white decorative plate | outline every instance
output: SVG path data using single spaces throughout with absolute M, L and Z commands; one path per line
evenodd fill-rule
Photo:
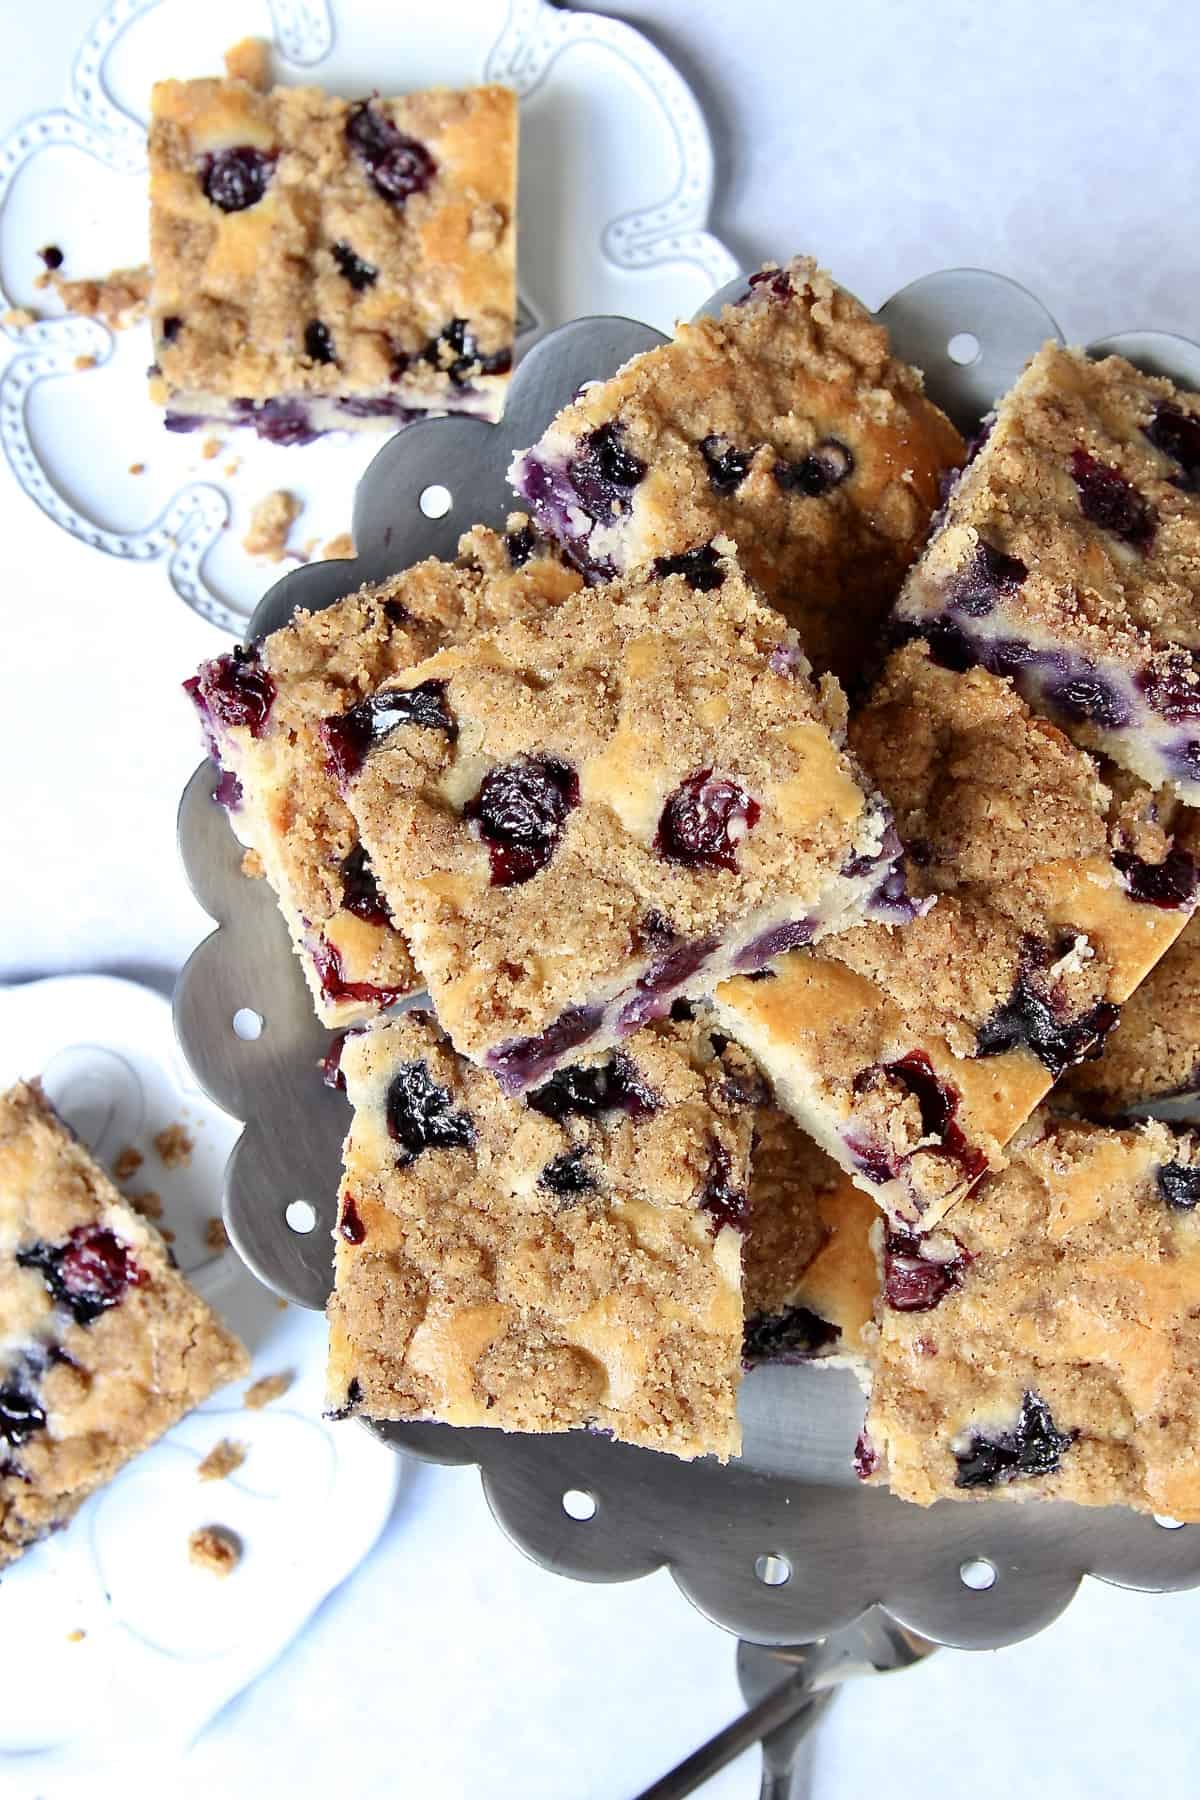
M 277 1657 L 325 1597 L 366 1555 L 390 1515 L 402 1462 L 363 1431 L 330 1426 L 321 1417 L 325 1331 L 319 1317 L 282 1304 L 242 1268 L 232 1251 L 215 1254 L 204 1245 L 204 1224 L 219 1211 L 223 1167 L 239 1127 L 200 1093 L 178 1059 L 167 1000 L 135 984 L 105 977 L 71 976 L 0 989 L 0 1088 L 22 1075 L 41 1074 L 49 1096 L 106 1166 L 127 1143 L 141 1149 L 146 1161 L 126 1189 L 158 1191 L 184 1272 L 254 1352 L 253 1376 L 293 1369 L 297 1379 L 284 1397 L 255 1412 L 241 1406 L 245 1382 L 221 1390 L 87 1503 L 67 1530 L 35 1546 L 0 1581 L 0 1644 L 5 1645 L 0 1731 L 0 1789 L 45 1795 L 47 1776 L 94 1776 L 108 1761 L 184 1745 L 233 1696 Z M 245 1558 L 223 1582 L 188 1563 L 187 1535 L 206 1522 L 227 1524 L 243 1538 Z M 249 1444 L 247 1460 L 230 1479 L 201 1483 L 194 1472 L 200 1459 L 224 1435 Z M 168 1170 L 151 1147 L 154 1134 L 176 1120 L 185 1123 L 196 1144 L 189 1166 Z
M 220 72 L 224 48 L 249 33 L 273 38 L 279 80 L 316 83 L 349 94 L 491 80 L 508 82 L 521 96 L 520 282 L 522 345 L 548 326 L 588 313 L 625 314 L 667 329 L 737 271 L 731 254 L 705 230 L 712 185 L 712 151 L 699 109 L 680 75 L 655 48 L 625 23 L 535 0 L 456 0 L 453 8 L 358 0 L 114 0 L 75 56 L 65 108 L 29 119 L 0 143 L 0 309 L 59 310 L 34 284 L 42 245 L 60 244 L 68 276 L 98 275 L 146 260 L 144 125 L 155 78 Z M 230 631 L 239 632 L 273 576 L 239 548 L 250 508 L 261 495 L 282 485 L 306 502 L 292 539 L 300 546 L 346 531 L 356 482 L 382 440 L 376 433 L 340 434 L 298 451 L 262 444 L 249 432 L 225 433 L 220 456 L 202 459 L 203 434 L 169 435 L 145 393 L 151 341 L 145 325 L 114 336 L 96 322 L 55 317 L 26 330 L 0 329 L 0 443 L 28 496 L 61 526 L 101 552 L 139 560 L 165 559 L 173 587 L 190 606 Z

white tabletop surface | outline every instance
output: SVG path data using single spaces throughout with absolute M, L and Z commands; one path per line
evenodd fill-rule
M 1200 336 L 1195 189 L 1200 12 L 1175 0 L 1052 6 L 1044 0 L 841 1 L 828 9 L 804 0 L 628 0 L 623 15 L 646 27 L 692 79 L 711 119 L 722 163 L 715 227 L 745 259 L 810 247 L 870 303 L 929 269 L 970 263 L 1005 271 L 1034 288 L 1075 339 L 1146 324 Z M 177 1769 L 144 1769 L 136 1758 L 137 1719 L 122 1792 L 463 1797 L 504 1800 L 623 1800 L 738 1710 L 731 1644 L 693 1612 L 665 1575 L 623 1586 L 570 1585 L 529 1564 L 494 1528 L 474 1474 L 412 1465 L 385 1540 L 285 1657 L 218 1718 Z M 166 985 L 207 926 L 176 865 L 172 828 L 178 792 L 196 760 L 196 735 L 177 682 L 221 640 L 170 593 L 162 573 L 98 558 L 53 528 L 0 472 L 6 632 L 0 666 L 0 760 L 6 851 L 0 894 L 0 978 L 101 969 Z M 1134 1799 L 1195 1793 L 1196 1734 L 1187 1678 L 1200 1656 L 1200 1595 L 1143 1597 L 1089 1584 L 1068 1614 L 1034 1642 L 989 1656 L 938 1655 L 918 1671 L 847 1691 L 824 1725 L 816 1776 L 817 1800 L 858 1800 L 881 1782 L 894 1800 L 1008 1800 L 1021 1791 Z M 53 46 L 76 44 L 97 8 L 93 0 L 3 6 L 0 126 L 60 98 L 64 67 Z M 750 1756 L 711 1785 L 712 1800 L 748 1800 L 758 1789 Z

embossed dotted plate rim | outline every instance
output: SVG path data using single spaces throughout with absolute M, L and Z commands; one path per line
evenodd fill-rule
M 1007 1644 L 1039 1630 L 1063 1610 L 1084 1573 L 1149 1591 L 1200 1584 L 1200 1528 L 1168 1529 L 1128 1511 L 1003 1502 L 943 1503 L 926 1512 L 854 1481 L 850 1455 L 864 1407 L 852 1374 L 839 1368 L 767 1368 L 751 1373 L 742 1387 L 743 1456 L 724 1469 L 707 1460 L 692 1465 L 579 1433 L 538 1438 L 425 1424 L 371 1427 L 398 1449 L 436 1462 L 479 1465 L 489 1504 L 507 1535 L 541 1564 L 581 1580 L 625 1580 L 667 1565 L 683 1592 L 713 1621 L 743 1637 L 778 1643 L 811 1640 L 849 1621 L 874 1604 L 936 1642 L 978 1648 Z M 330 1036 L 317 1021 L 269 889 L 240 875 L 241 852 L 222 810 L 212 803 L 213 771 L 205 764 L 190 781 L 180 808 L 180 848 L 197 896 L 218 924 L 179 977 L 174 1013 L 181 1046 L 202 1086 L 246 1126 L 226 1173 L 226 1220 L 235 1245 L 258 1277 L 293 1301 L 319 1308 L 329 1291 L 341 1141 L 350 1118 L 345 1098 L 322 1087 L 316 1069 Z M 285 577 L 265 598 L 251 625 L 256 638 L 278 627 L 298 605 L 316 608 L 429 554 L 452 555 L 459 532 L 477 520 L 498 526 L 513 503 L 503 475 L 513 450 L 529 444 L 583 381 L 609 373 L 660 334 L 624 319 L 579 320 L 545 337 L 518 370 L 505 420 L 497 427 L 461 418 L 421 422 L 385 445 L 360 485 L 355 510 L 356 561 L 311 565 Z M 1043 340 L 1062 335 L 1038 300 L 1001 276 L 961 269 L 928 276 L 897 294 L 880 311 L 900 355 L 924 368 L 928 391 L 969 432 Z M 1200 347 L 1161 333 L 1126 333 L 1090 348 L 1119 351 L 1200 387 Z M 422 514 L 419 496 L 434 483 L 450 490 L 452 508 L 437 521 Z M 983 1592 L 966 1588 L 959 1572 L 979 1557 L 994 1565 L 996 1581 Z M 237 1037 L 230 1024 L 239 1006 L 261 1014 L 265 1029 L 253 1042 Z M 765 1552 L 786 1560 L 790 1575 L 781 1585 L 764 1585 L 754 1565 Z M 979 357 L 965 367 L 949 355 L 950 340 L 967 332 L 979 339 Z M 285 1221 L 293 1199 L 309 1201 L 317 1227 L 299 1235 Z M 592 1495 L 597 1505 L 586 1521 L 568 1516 L 562 1498 L 573 1489 Z
M 660 265 L 691 264 L 713 284 L 729 278 L 737 266 L 727 247 L 706 228 L 713 186 L 713 153 L 703 115 L 687 83 L 661 51 L 626 21 L 555 6 L 554 0 L 510 0 L 505 12 L 497 8 L 494 39 L 481 57 L 481 79 L 506 83 L 526 99 L 551 78 L 559 57 L 583 45 L 601 48 L 629 72 L 630 90 L 662 119 L 676 148 L 679 169 L 673 189 L 652 204 L 619 213 L 598 227 L 600 263 L 622 271 L 646 271 Z M 110 528 L 72 502 L 31 432 L 28 411 L 31 393 L 40 382 L 81 380 L 80 364 L 101 365 L 112 356 L 114 336 L 98 319 L 50 317 L 29 328 L 0 325 L 0 446 L 20 487 L 54 523 L 92 549 L 119 558 L 148 563 L 164 557 L 171 587 L 190 608 L 232 635 L 246 630 L 247 614 L 216 591 L 203 565 L 230 520 L 230 495 L 213 481 L 186 480 L 148 523 L 127 529 Z M 25 119 L 0 141 L 0 219 L 22 170 L 44 151 L 69 146 L 115 174 L 137 176 L 146 166 L 144 125 L 115 103 L 106 80 L 106 61 L 127 32 L 163 0 L 114 0 L 94 24 L 72 62 L 66 105 Z M 335 44 L 332 0 L 267 0 L 273 42 L 292 66 L 316 70 Z M 535 336 L 539 325 L 523 302 L 520 308 L 518 352 Z M 136 485 L 121 501 L 139 511 Z M 0 314 L 11 304 L 0 286 Z M 304 469 L 296 467 L 291 479 L 301 482 Z

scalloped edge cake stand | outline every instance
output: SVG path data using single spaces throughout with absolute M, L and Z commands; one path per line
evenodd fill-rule
M 780 1646 L 828 1637 L 876 1605 L 894 1621 L 942 1645 L 995 1648 L 1039 1631 L 1066 1606 L 1085 1572 L 1134 1588 L 1161 1590 L 1200 1585 L 1200 1529 L 1170 1529 L 1127 1511 L 1012 1504 L 942 1504 L 926 1512 L 855 1481 L 850 1453 L 863 1416 L 862 1396 L 847 1370 L 800 1366 L 756 1369 L 742 1385 L 743 1457 L 727 1466 L 683 1462 L 584 1434 L 530 1437 L 420 1423 L 371 1427 L 398 1450 L 439 1463 L 479 1465 L 489 1505 L 508 1536 L 544 1567 L 586 1581 L 628 1580 L 667 1565 L 681 1589 L 707 1617 L 743 1638 Z M 213 770 L 205 763 L 184 791 L 179 824 L 181 853 L 198 899 L 218 924 L 181 973 L 174 1003 L 179 1044 L 202 1087 L 246 1126 L 226 1171 L 225 1217 L 234 1245 L 257 1277 L 289 1300 L 319 1309 L 329 1292 L 341 1142 L 349 1120 L 345 1098 L 323 1087 L 317 1068 L 330 1036 L 317 1021 L 270 890 L 240 874 L 241 851 L 223 811 L 212 802 Z M 460 532 L 477 521 L 499 526 L 514 503 L 503 478 L 513 450 L 531 443 L 576 389 L 662 339 L 656 331 L 625 319 L 578 320 L 547 335 L 521 363 L 500 425 L 458 417 L 418 423 L 384 446 L 360 484 L 353 517 L 357 559 L 310 565 L 289 574 L 268 593 L 252 620 L 252 637 L 262 638 L 301 605 L 316 608 L 431 554 L 452 555 Z M 928 392 L 969 433 L 1045 338 L 1062 336 L 1046 309 L 1014 283 L 978 270 L 928 275 L 881 308 L 899 355 L 925 369 Z M 1200 387 L 1200 347 L 1160 333 L 1129 333 L 1091 348 L 1115 349 Z M 451 507 L 436 520 L 422 511 L 421 496 L 437 485 L 449 490 Z M 261 1016 L 262 1034 L 251 1040 L 234 1032 L 233 1014 L 247 1008 Z M 292 1201 L 307 1200 L 316 1227 L 300 1234 L 286 1220 Z M 990 1587 L 969 1588 L 963 1570 L 983 1558 L 995 1573 Z M 967 333 L 979 341 L 976 359 L 964 366 L 948 353 Z M 563 1496 L 590 1496 L 590 1517 L 571 1516 Z

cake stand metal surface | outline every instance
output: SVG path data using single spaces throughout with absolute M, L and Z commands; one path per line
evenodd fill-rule
M 716 1624 L 762 1646 L 838 1642 L 871 1607 L 884 1624 L 944 1645 L 978 1648 L 1003 1646 L 1042 1629 L 1068 1604 L 1083 1574 L 1151 1591 L 1200 1585 L 1200 1531 L 1117 1510 L 1000 1502 L 913 1507 L 856 1481 L 851 1457 L 864 1409 L 854 1375 L 838 1368 L 768 1366 L 751 1372 L 741 1387 L 742 1457 L 728 1465 L 682 1462 L 583 1433 L 538 1437 L 420 1423 L 373 1426 L 398 1451 L 444 1464 L 478 1464 L 491 1511 L 510 1538 L 543 1566 L 584 1581 L 628 1580 L 667 1565 L 684 1594 Z M 197 897 L 218 925 L 182 970 L 174 1004 L 179 1043 L 199 1082 L 220 1105 L 246 1124 L 226 1172 L 225 1217 L 234 1246 L 258 1278 L 292 1302 L 319 1309 L 329 1292 L 341 1143 L 350 1119 L 345 1097 L 324 1087 L 317 1066 L 328 1046 L 268 887 L 241 874 L 242 849 L 214 795 L 214 770 L 206 762 L 187 785 L 178 818 L 181 852 Z M 284 577 L 265 597 L 251 621 L 251 638 L 260 639 L 301 607 L 318 608 L 431 554 L 452 555 L 460 533 L 476 521 L 501 526 L 514 501 L 504 476 L 513 452 L 535 441 L 553 414 L 584 384 L 662 340 L 656 331 L 625 319 L 580 319 L 545 336 L 522 361 L 500 425 L 454 417 L 417 423 L 385 444 L 361 482 L 354 510 L 355 559 L 309 564 Z M 919 280 L 880 309 L 899 354 L 925 370 L 927 391 L 969 433 L 1057 324 L 1032 296 L 999 275 L 955 270 Z M 1200 387 L 1200 348 L 1154 332 L 1121 334 L 1100 346 Z

